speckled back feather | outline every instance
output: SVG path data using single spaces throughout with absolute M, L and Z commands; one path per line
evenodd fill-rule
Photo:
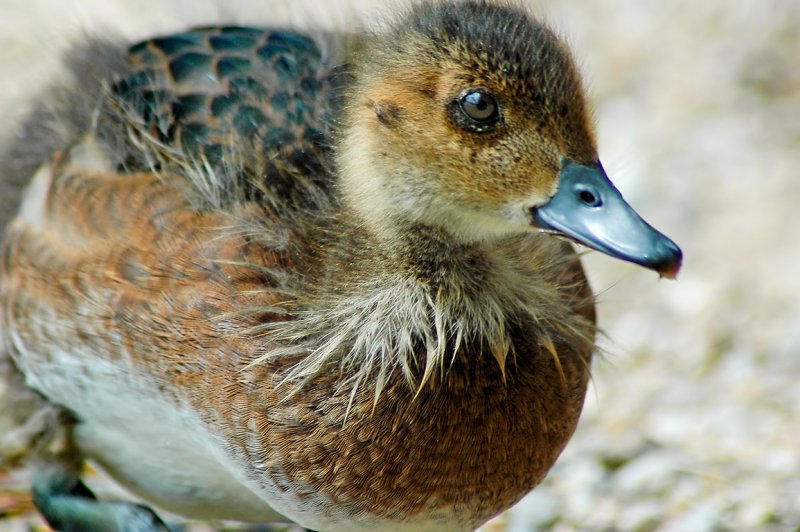
M 329 141 L 332 118 L 338 104 L 338 88 L 346 77 L 345 68 L 332 68 L 318 44 L 307 36 L 292 32 L 242 27 L 219 27 L 201 29 L 142 42 L 130 48 L 129 58 L 135 72 L 111 85 L 113 98 L 139 127 L 138 133 L 149 137 L 158 168 L 194 166 L 195 172 L 188 172 L 215 206 L 250 200 L 267 201 L 280 211 L 288 206 L 298 209 L 319 207 L 330 180 Z

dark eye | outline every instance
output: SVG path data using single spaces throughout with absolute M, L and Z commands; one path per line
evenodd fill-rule
M 495 121 L 499 116 L 499 110 L 497 102 L 493 95 L 483 90 L 470 90 L 463 95 L 460 100 L 460 106 L 463 112 L 471 119 L 479 123 L 486 124 Z

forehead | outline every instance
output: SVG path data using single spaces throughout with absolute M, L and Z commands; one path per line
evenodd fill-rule
M 464 80 L 466 87 L 454 87 L 458 92 L 472 85 L 485 85 L 494 91 L 507 108 L 515 110 L 517 116 L 529 120 L 559 144 L 567 155 L 588 163 L 596 158 L 593 137 L 584 99 L 584 93 L 580 76 L 565 42 L 548 27 L 520 8 L 477 1 L 445 1 L 418 5 L 399 23 L 390 39 L 399 52 L 413 52 L 414 60 L 432 75 L 441 76 L 446 67 L 449 79 Z
M 445 2 L 418 6 L 410 15 L 407 28 L 417 34 L 414 40 L 427 41 L 433 57 L 453 63 L 460 71 L 461 77 L 491 81 L 506 92 L 520 104 L 531 103 L 537 108 L 560 113 L 572 102 L 582 105 L 582 88 L 579 74 L 566 45 L 553 31 L 520 8 L 472 2 Z
M 559 67 L 570 75 L 575 75 L 574 66 L 567 47 L 553 31 L 521 9 L 508 6 L 492 5 L 481 2 L 444 2 L 420 5 L 411 12 L 405 28 L 409 31 L 417 33 L 420 39 L 429 41 L 439 54 L 449 55 L 480 71 L 503 72 L 522 79 L 534 78 L 547 80 L 554 72 L 551 66 Z

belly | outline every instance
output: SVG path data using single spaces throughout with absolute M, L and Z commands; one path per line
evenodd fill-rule
M 247 480 L 236 477 L 239 470 L 193 411 L 171 403 L 142 377 L 120 370 L 120 366 L 94 358 L 90 364 L 77 364 L 75 354 L 51 353 L 53 372 L 39 366 L 36 372 L 27 372 L 28 383 L 51 399 L 75 412 L 79 420 L 74 435 L 77 446 L 86 456 L 132 493 L 165 510 L 199 519 L 229 519 L 254 522 L 267 522 L 283 518 L 262 499 L 247 487 Z
M 355 516 L 332 505 L 332 501 L 314 496 L 302 502 L 260 486 L 249 485 L 241 464 L 236 464 L 224 451 L 224 443 L 215 439 L 194 411 L 168 402 L 146 378 L 121 370 L 119 364 L 95 359 L 89 364 L 80 363 L 74 353 L 55 352 L 50 355 L 53 364 L 26 371 L 28 384 L 44 393 L 52 400 L 74 411 L 79 419 L 74 434 L 76 444 L 85 455 L 128 491 L 158 508 L 196 519 L 223 519 L 262 523 L 288 520 L 265 501 L 272 500 L 293 520 L 313 529 L 337 532 L 390 532 L 400 530 L 407 532 L 448 532 L 467 529 L 448 511 L 437 515 L 423 514 L 400 522 L 361 515 Z

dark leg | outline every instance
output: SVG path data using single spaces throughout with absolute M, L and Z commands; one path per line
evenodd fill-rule
M 34 473 L 32 490 L 34 501 L 41 514 L 55 530 L 62 532 L 161 532 L 169 530 L 160 519 L 148 508 L 131 503 L 98 501 L 80 479 L 84 459 L 74 446 L 72 439 L 72 429 L 75 422 L 74 417 L 27 386 L 22 375 L 14 365 L 8 353 L 0 347 L 0 465 L 14 466 L 26 463 Z
M 60 532 L 165 532 L 169 530 L 153 511 L 143 506 L 131 503 L 98 501 L 93 494 L 80 479 L 71 465 L 63 462 L 48 462 L 39 466 L 35 471 L 33 477 L 33 501 L 43 516 L 52 527 Z
M 153 511 L 143 506 L 131 503 L 98 501 L 93 494 L 78 477 L 74 467 L 64 462 L 47 462 L 40 465 L 34 472 L 33 485 L 33 496 L 35 504 L 43 516 L 54 529 L 61 532 L 165 532 L 169 530 Z
M 58 532 L 168 532 L 169 530 L 153 511 L 144 506 L 132 503 L 104 501 L 99 501 L 81 480 L 83 457 L 75 447 L 72 437 L 74 419 L 64 416 L 61 423 L 46 449 L 42 449 L 30 463 L 33 471 L 32 492 L 35 505 L 49 524 Z

